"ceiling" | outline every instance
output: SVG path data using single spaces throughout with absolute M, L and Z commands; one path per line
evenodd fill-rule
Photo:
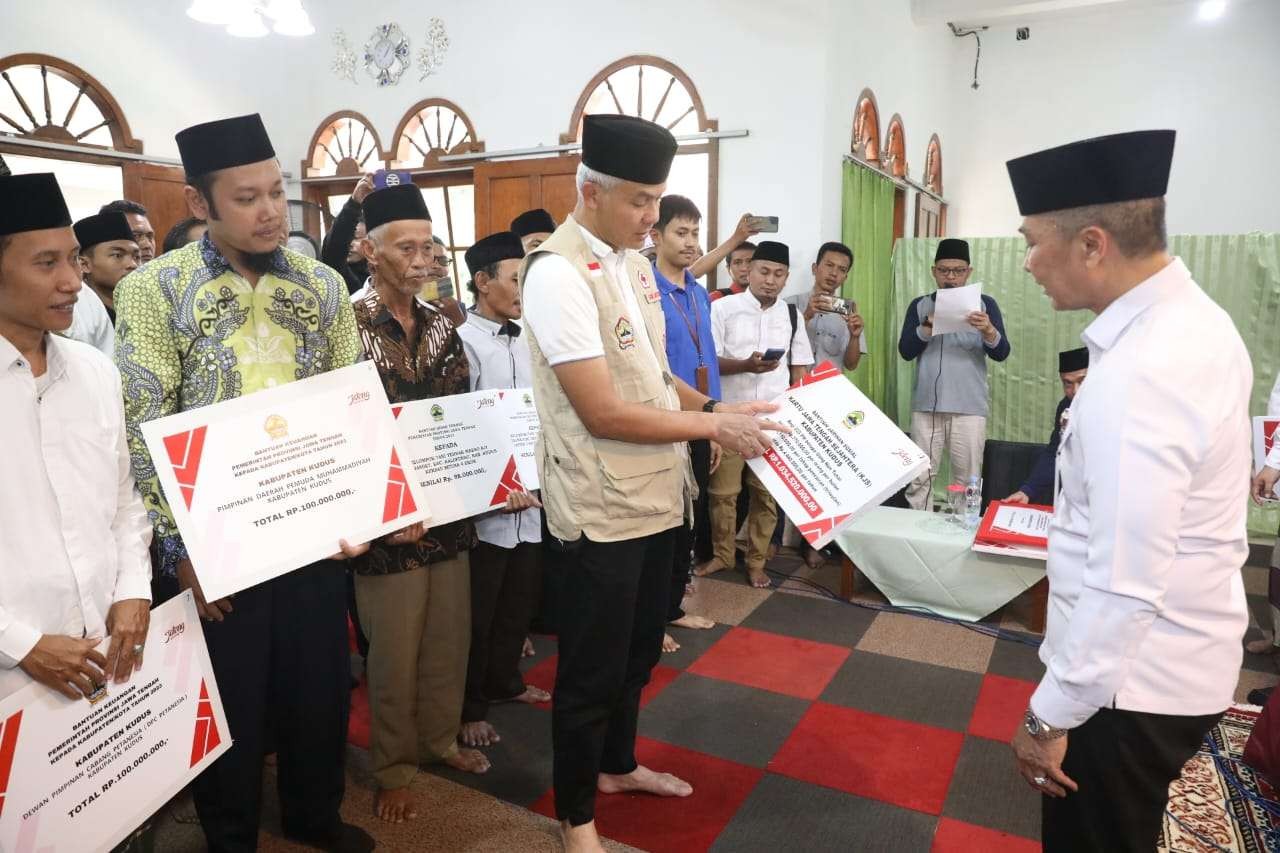
M 911 0 L 911 12 L 916 23 L 921 25 L 951 23 L 962 25 L 1013 26 L 1039 20 L 1075 17 L 1113 10 L 1129 10 L 1142 7 L 1186 3 L 1191 0 Z

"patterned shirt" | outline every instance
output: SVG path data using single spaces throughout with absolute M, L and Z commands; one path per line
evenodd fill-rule
M 353 364 L 359 360 L 360 348 L 345 283 L 336 272 L 315 260 L 282 248 L 270 256 L 268 266 L 255 287 L 233 269 L 207 235 L 203 239 L 158 257 L 123 279 L 114 293 L 117 314 L 116 361 L 122 377 L 127 432 L 132 469 L 154 529 L 161 573 L 172 576 L 187 553 L 162 490 L 141 431 L 142 423 L 178 412 L 202 407 Z
M 369 287 L 353 304 L 360 340 L 366 356 L 377 366 L 389 401 L 394 404 L 470 392 L 469 366 L 463 343 L 452 322 L 428 304 L 416 298 L 412 303 L 417 322 L 415 338 L 410 339 L 399 322 L 385 305 L 374 287 Z M 469 519 L 430 528 L 428 534 L 417 542 L 404 545 L 391 545 L 376 539 L 367 554 L 353 561 L 352 569 L 361 574 L 391 574 L 425 567 L 433 563 L 452 559 L 476 545 L 475 527 Z

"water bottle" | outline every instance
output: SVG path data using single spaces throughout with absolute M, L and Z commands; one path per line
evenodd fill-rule
M 979 477 L 971 476 L 965 490 L 965 527 L 969 530 L 977 530 L 981 517 L 981 489 L 979 483 Z

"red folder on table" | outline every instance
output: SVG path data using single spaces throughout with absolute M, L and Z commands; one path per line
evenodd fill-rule
M 994 501 L 989 505 L 975 538 L 975 543 L 1000 546 L 1029 546 L 1039 548 L 1048 548 L 1047 534 L 1048 522 L 1052 517 L 1053 508 L 1048 506 L 1010 503 Z M 1012 526 L 1002 526 L 997 519 Z M 1037 535 L 1042 528 L 1045 535 Z M 1008 508 L 1001 513 L 1002 506 Z M 1020 523 L 1014 525 L 1014 520 Z

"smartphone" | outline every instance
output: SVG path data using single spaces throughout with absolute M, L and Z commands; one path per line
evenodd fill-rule
M 454 297 L 454 287 L 450 278 L 447 276 L 438 280 L 428 282 L 423 286 L 418 295 L 422 300 L 430 302 Z
M 777 361 L 785 354 L 786 350 L 782 348 L 771 348 L 764 352 L 761 359 L 766 362 Z
M 779 217 L 775 216 L 753 216 L 749 220 L 753 229 L 761 233 L 777 233 L 779 230 Z
M 846 316 L 857 312 L 857 305 L 855 301 L 832 296 L 827 296 L 822 304 L 826 307 L 819 309 L 827 312 L 841 314 Z
M 406 171 L 379 169 L 373 173 L 373 185 L 375 190 L 407 184 L 412 184 L 412 178 L 410 173 Z

